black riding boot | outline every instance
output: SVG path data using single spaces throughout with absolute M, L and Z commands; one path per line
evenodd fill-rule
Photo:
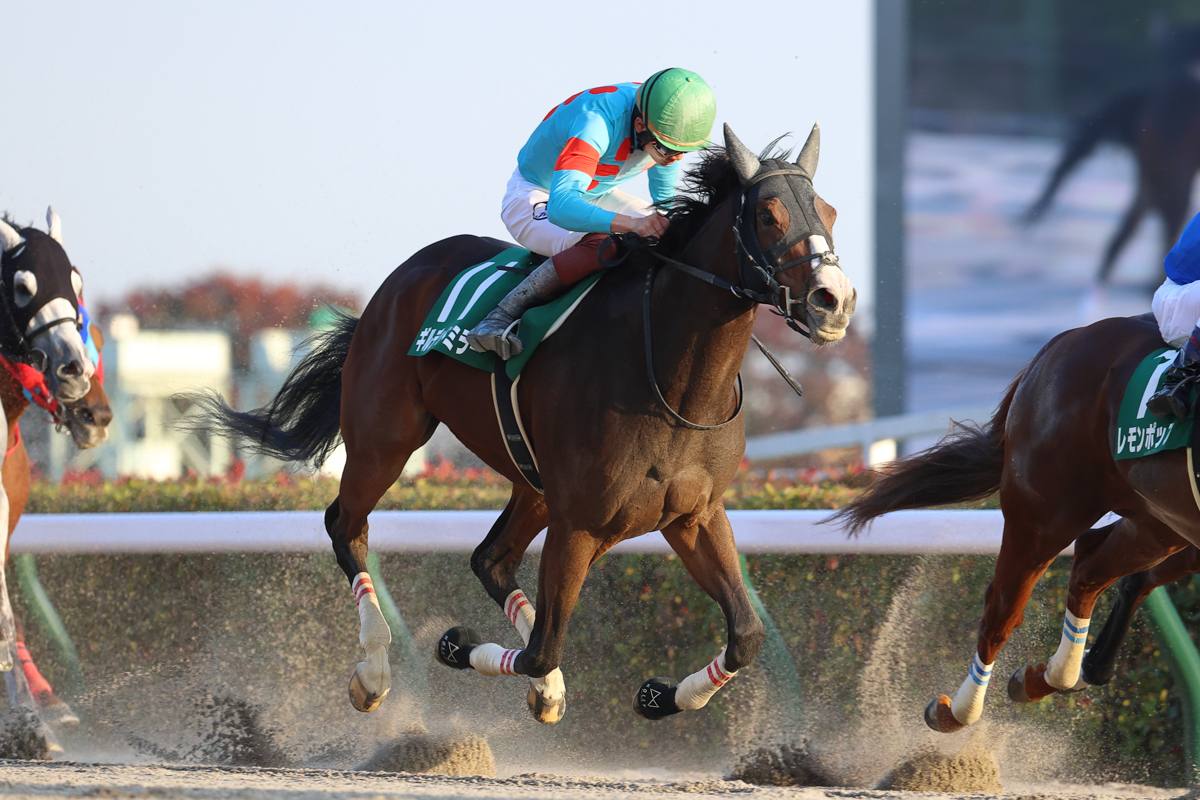
M 515 332 L 518 319 L 528 309 L 551 301 L 559 296 L 565 287 L 557 273 L 552 259 L 548 259 L 538 266 L 499 303 L 498 307 L 466 334 L 467 342 L 473 350 L 482 353 L 490 351 L 498 354 L 505 361 L 523 351 L 523 345 Z
M 1173 416 L 1179 419 L 1187 419 L 1192 411 L 1192 391 L 1200 379 L 1200 326 L 1197 326 L 1178 353 L 1165 375 L 1163 388 L 1147 401 L 1147 410 L 1159 417 Z

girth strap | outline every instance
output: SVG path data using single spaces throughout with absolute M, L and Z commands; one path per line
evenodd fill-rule
M 497 356 L 491 382 L 494 404 L 503 440 L 507 451 L 514 464 L 532 487 L 540 494 L 545 494 L 543 488 L 535 457 L 521 422 L 517 399 L 516 388 L 520 375 L 515 382 L 508 378 L 505 361 Z

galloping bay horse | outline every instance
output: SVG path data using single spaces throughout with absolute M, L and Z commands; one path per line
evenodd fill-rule
M 1187 545 L 1200 543 L 1200 511 L 1193 496 L 1185 449 L 1171 450 L 1132 460 L 1116 460 L 1115 427 L 1124 389 L 1142 358 L 1164 345 L 1152 316 L 1111 319 L 1059 334 L 1046 345 L 1013 382 L 987 427 L 962 426 L 938 445 L 886 468 L 880 480 L 834 516 L 856 532 L 874 518 L 891 511 L 978 500 L 999 491 L 1005 527 L 993 578 L 985 593 L 975 659 L 954 699 L 944 695 L 930 702 L 924 716 L 932 729 L 950 733 L 978 721 L 996 655 L 1023 618 L 1023 610 L 1038 579 L 1064 547 L 1077 540 L 1061 644 L 1048 663 L 1018 669 L 1008 684 L 1010 698 L 1024 702 L 1078 686 L 1092 610 L 1100 593 L 1120 577 L 1148 569 Z M 1121 520 L 1092 532 L 1090 527 L 1111 511 Z
M 559 668 L 569 618 L 590 565 L 620 541 L 659 529 L 699 584 L 718 602 L 728 622 L 728 646 L 709 666 L 675 687 L 670 679 L 648 681 L 637 694 L 636 709 L 651 719 L 703 705 L 727 679 L 755 658 L 765 631 L 750 605 L 722 498 L 745 448 L 737 377 L 760 303 L 771 305 L 798 331 L 820 346 L 844 337 L 857 295 L 837 264 L 830 231 L 837 213 L 812 188 L 820 147 L 816 125 L 794 164 L 784 155 L 755 157 L 725 126 L 726 150 L 710 149 L 684 180 L 691 196 L 673 206 L 668 234 L 654 249 L 635 248 L 625 263 L 610 270 L 526 366 L 517 385 L 521 419 L 535 451 L 545 494 L 535 491 L 513 464 L 501 436 L 487 373 L 441 355 L 406 356 L 432 304 L 457 274 L 506 248 L 503 242 L 471 236 L 452 237 L 423 249 L 391 273 L 358 320 L 347 318 L 317 341 L 267 408 L 241 414 L 208 396 L 208 415 L 219 432 L 246 437 L 261 452 L 291 460 L 322 459 L 342 435 L 347 457 L 339 493 L 324 515 L 335 553 L 356 597 L 364 658 L 350 679 L 350 701 L 362 712 L 376 709 L 390 689 L 389 635 L 366 572 L 368 515 L 412 454 L 442 423 L 492 468 L 514 481 L 510 502 L 471 558 L 472 569 L 527 642 L 519 652 L 476 641 L 468 628 L 454 628 L 438 643 L 439 662 L 492 675 L 526 675 L 532 680 L 527 700 L 538 721 L 556 722 L 565 710 L 565 690 Z M 514 578 L 527 546 L 544 527 L 548 530 L 539 568 L 536 615 Z

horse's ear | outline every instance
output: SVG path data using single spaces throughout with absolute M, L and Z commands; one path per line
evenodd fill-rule
M 815 123 L 795 163 L 811 178 L 815 177 L 819 157 L 820 139 L 820 133 L 819 124 Z
M 46 218 L 48 227 L 49 236 L 59 244 L 63 246 L 62 233 L 62 226 L 61 219 L 53 209 L 52 206 L 48 206 Z
M 10 225 L 2 220 L 0 220 L 0 243 L 4 252 L 10 251 L 24 242 L 23 237 Z
M 734 134 L 728 124 L 724 124 L 724 140 L 727 154 L 742 184 L 746 185 L 760 169 L 760 163 L 758 159 Z

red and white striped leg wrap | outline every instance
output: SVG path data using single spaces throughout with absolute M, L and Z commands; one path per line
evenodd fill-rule
M 522 590 L 518 589 L 512 592 L 505 601 L 504 611 L 510 622 L 517 630 L 527 646 L 535 621 L 535 610 Z
M 352 584 L 352 589 L 360 618 L 360 643 L 365 647 L 369 644 L 382 644 L 386 647 L 391 641 L 391 633 L 382 614 L 371 579 L 367 572 L 357 574 Z
M 704 707 L 717 691 L 737 674 L 725 668 L 725 649 L 721 653 L 704 669 L 690 675 L 681 682 L 677 688 L 675 701 L 680 710 L 694 710 Z
M 472 648 L 469 659 L 471 666 L 480 674 L 491 677 L 503 675 L 517 675 L 514 669 L 515 659 L 521 650 L 506 649 L 497 644 L 491 643 L 486 643 Z
M 34 663 L 24 643 L 20 641 L 16 643 L 18 658 L 21 663 L 30 690 L 34 697 L 38 698 L 45 694 L 52 694 L 52 687 L 42 675 Z

